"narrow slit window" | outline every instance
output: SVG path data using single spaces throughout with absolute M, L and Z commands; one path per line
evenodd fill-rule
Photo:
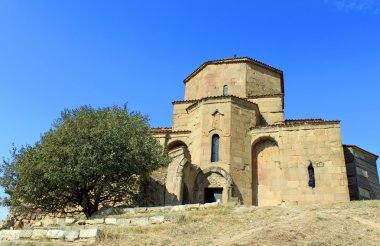
M 311 162 L 310 163 L 308 167 L 309 181 L 308 186 L 309 184 L 309 187 L 315 188 L 315 183 L 314 168 Z
M 219 136 L 216 134 L 212 136 L 212 141 L 211 158 L 211 162 L 218 162 L 219 160 Z
M 225 85 L 223 87 L 223 95 L 226 96 L 228 95 L 228 87 L 229 86 Z

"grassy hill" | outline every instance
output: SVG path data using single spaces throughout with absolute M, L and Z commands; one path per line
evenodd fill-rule
M 146 227 L 111 227 L 105 230 L 100 245 L 314 245 L 380 245 L 380 201 L 358 201 L 356 202 L 340 203 L 325 205 L 313 205 L 289 207 L 262 207 L 223 205 L 205 210 L 168 212 L 165 216 L 170 222 L 158 225 Z

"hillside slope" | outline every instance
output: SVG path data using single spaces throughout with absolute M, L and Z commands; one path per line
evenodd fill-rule
M 131 227 L 127 228 L 119 227 L 106 229 L 103 238 L 99 244 L 104 245 L 315 245 L 380 245 L 380 201 L 359 201 L 355 202 L 340 203 L 325 205 L 315 205 L 288 207 L 261 207 L 224 205 L 219 207 L 205 210 L 171 212 L 164 215 L 173 222 L 149 227 Z

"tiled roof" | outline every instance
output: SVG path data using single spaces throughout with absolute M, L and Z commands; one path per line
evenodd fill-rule
M 285 95 L 282 93 L 278 93 L 280 94 L 270 94 L 260 95 L 248 96 L 247 99 L 251 99 L 262 98 L 269 98 L 278 97 L 282 97 Z
M 158 127 L 156 128 L 151 128 L 151 132 L 154 134 L 165 133 L 177 134 L 184 133 L 189 133 L 192 131 L 186 130 L 181 130 L 173 131 L 171 127 Z
M 151 131 L 153 134 L 158 133 L 167 133 L 172 132 L 172 128 L 170 127 L 158 127 L 156 128 L 151 128 Z
M 247 99 L 265 98 L 282 97 L 285 95 L 281 93 L 278 94 L 268 94 L 260 95 L 250 96 L 246 98 L 239 97 L 234 95 L 223 96 L 223 95 L 216 96 L 212 96 L 199 99 L 186 100 L 180 101 L 181 100 L 173 101 L 172 104 L 191 103 L 197 102 L 202 100 L 203 99 L 208 99 L 217 98 L 215 99 L 231 97 L 242 99 L 248 101 Z
M 278 73 L 282 75 L 283 73 L 282 71 L 278 69 L 256 60 L 249 57 L 242 57 L 238 58 L 228 58 L 216 60 L 207 61 L 205 62 L 201 65 L 186 78 L 185 77 L 184 83 L 188 82 L 188 81 L 208 65 L 215 64 L 235 63 L 246 63 L 244 62 L 252 63 L 256 65 L 274 72 Z
M 245 102 L 249 102 L 247 103 L 253 104 L 257 106 L 257 104 L 250 101 L 244 98 L 239 97 L 237 96 L 231 95 L 225 96 L 222 95 L 218 96 L 214 96 L 206 97 L 199 99 L 191 100 L 177 101 L 173 101 L 172 104 L 182 104 L 191 103 L 195 103 L 206 100 L 211 99 L 221 99 L 230 98 L 244 101 Z
M 287 126 L 309 124 L 313 125 L 328 124 L 339 124 L 340 122 L 340 120 L 332 120 L 314 119 L 288 119 L 290 120 L 285 120 L 285 125 Z
M 343 147 L 348 147 L 353 148 L 357 150 L 366 153 L 364 154 L 368 154 L 376 158 L 376 160 L 379 156 L 370 152 L 359 147 L 355 145 L 349 144 L 343 144 Z
M 289 120 L 285 120 L 284 123 L 273 124 L 269 125 L 261 126 L 256 126 L 249 129 L 265 128 L 282 127 L 298 126 L 303 125 L 319 125 L 334 124 L 338 124 L 341 122 L 338 120 L 332 120 L 314 119 L 291 119 Z
M 173 106 L 175 104 L 185 104 L 197 102 L 201 100 L 202 99 L 196 99 L 192 100 L 187 100 L 179 101 L 181 100 L 174 101 L 172 102 Z
M 314 123 L 321 122 L 325 122 L 327 121 L 320 118 L 313 118 L 315 119 L 309 118 L 311 119 L 289 119 L 285 120 L 285 123 L 291 123 L 289 124 L 300 123 Z

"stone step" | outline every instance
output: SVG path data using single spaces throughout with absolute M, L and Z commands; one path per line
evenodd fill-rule
M 55 223 L 51 223 L 52 220 L 49 219 L 48 221 L 44 220 L 40 221 L 34 224 L 29 227 L 25 226 L 25 228 L 36 229 L 50 229 L 63 228 L 67 229 L 74 228 L 89 228 L 96 227 L 104 225 L 119 225 L 123 226 L 138 225 L 144 225 L 164 223 L 165 219 L 164 215 L 155 215 L 157 216 L 141 217 L 128 218 L 114 217 L 98 218 L 83 220 L 76 220 L 72 219 L 68 222 L 64 220 L 60 220 L 54 219 Z
M 94 245 L 95 242 L 93 241 L 76 241 L 75 243 L 71 242 L 59 241 L 57 244 L 57 241 L 45 241 L 25 240 L 15 240 L 11 242 L 9 241 L 4 241 L 0 240 L 0 245 L 3 246 L 49 246 L 56 245 L 63 246 L 82 245 L 80 246 L 89 245 Z
M 210 208 L 217 207 L 221 204 L 216 202 L 215 203 L 197 204 L 176 205 L 172 206 L 145 207 L 125 208 L 105 208 L 98 211 L 94 214 L 94 217 L 105 217 L 103 216 L 112 217 L 118 217 L 122 216 L 124 217 L 127 215 L 145 214 L 149 214 L 166 213 L 180 211 L 198 210 Z
M 59 218 L 44 219 L 22 229 L 8 230 L 0 230 L 0 245 L 24 245 L 42 245 L 38 243 L 50 242 L 51 243 L 55 241 L 66 244 L 74 243 L 90 242 L 94 242 L 101 237 L 103 229 L 114 226 L 124 226 L 128 227 L 141 226 L 154 226 L 158 224 L 172 222 L 170 216 L 166 217 L 167 214 L 174 213 L 181 211 L 187 211 L 205 209 L 218 207 L 220 203 L 210 203 L 208 204 L 194 204 L 165 207 L 141 208 L 123 208 L 104 210 L 92 218 L 84 220 L 78 220 L 70 218 L 63 219 Z M 132 214 L 133 216 L 127 217 Z
M 193 210 L 200 210 L 209 208 L 218 207 L 220 203 L 208 203 L 206 204 L 192 204 L 171 206 L 155 207 L 147 207 L 125 208 L 109 208 L 103 209 L 97 212 L 92 218 L 88 219 L 61 218 L 49 218 L 34 222 L 33 224 L 29 224 L 31 228 L 58 228 L 65 227 L 69 228 L 75 226 L 93 225 L 112 224 L 128 224 L 128 218 L 131 224 L 135 224 L 144 223 L 140 221 L 146 220 L 150 220 L 155 221 L 160 220 L 158 216 L 162 216 L 162 214 L 168 214 L 174 212 L 186 211 Z M 140 222 L 133 222 L 137 220 Z
M 12 242 L 20 240 L 29 241 L 38 240 L 36 241 L 45 240 L 59 240 L 63 241 L 72 242 L 79 240 L 86 241 L 96 241 L 97 238 L 101 236 L 101 230 L 97 228 L 92 229 L 70 230 L 52 229 L 48 230 L 44 229 L 22 230 L 0 230 L 0 241 L 10 241 Z
M 130 219 L 118 218 L 108 218 L 88 220 L 84 221 L 89 223 L 90 226 L 97 226 L 92 228 L 80 228 L 80 225 L 73 226 L 69 228 L 64 226 L 57 228 L 27 228 L 20 230 L 0 230 L 0 241 L 11 242 L 19 241 L 19 243 L 32 241 L 32 242 L 48 240 L 56 240 L 68 242 L 87 241 L 96 241 L 102 234 L 102 228 L 110 226 L 152 226 L 166 222 L 164 216 L 152 216 L 150 217 L 134 218 Z M 81 227 L 88 226 L 85 224 Z M 1 246 L 6 244 L 0 244 Z

